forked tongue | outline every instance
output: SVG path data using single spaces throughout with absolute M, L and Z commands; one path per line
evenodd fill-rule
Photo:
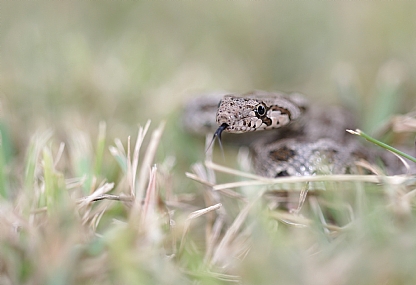
M 224 130 L 228 127 L 228 124 L 224 123 L 215 131 L 215 132 L 211 141 L 206 151 L 207 152 L 209 150 L 216 138 L 218 138 L 219 145 L 223 156 L 224 158 L 224 152 L 221 140 L 221 135 Z

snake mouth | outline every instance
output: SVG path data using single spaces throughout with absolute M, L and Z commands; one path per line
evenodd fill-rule
M 213 140 L 214 138 L 215 140 L 216 136 L 221 144 L 221 135 L 224 130 L 229 126 L 227 123 L 223 123 L 216 131 L 213 136 Z

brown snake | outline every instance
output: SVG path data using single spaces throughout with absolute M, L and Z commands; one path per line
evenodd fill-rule
M 201 132 L 214 128 L 214 119 L 218 125 L 214 137 L 221 139 L 222 132 L 235 133 L 244 133 L 253 132 L 258 133 L 251 145 L 254 170 L 257 174 L 268 177 L 295 176 L 322 174 L 334 174 L 363 173 L 363 169 L 357 167 L 355 161 L 363 159 L 372 163 L 380 161 L 385 165 L 385 169 L 388 174 L 402 173 L 403 167 L 393 155 L 366 147 L 353 136 L 347 133 L 345 129 L 355 129 L 354 117 L 344 109 L 337 107 L 323 107 L 309 103 L 302 95 L 296 93 L 288 94 L 257 91 L 242 96 L 224 95 L 218 105 L 218 96 L 211 97 L 210 101 L 206 99 L 193 102 L 188 105 L 186 113 L 199 112 L 198 118 L 184 117 L 188 129 L 193 128 Z M 273 129 L 277 130 L 259 132 Z

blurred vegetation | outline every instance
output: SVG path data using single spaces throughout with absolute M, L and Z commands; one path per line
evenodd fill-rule
M 2 6 L 3 14 L 1 39 L 2 47 L 2 115 L 17 142 L 23 144 L 33 132 L 25 131 L 45 127 L 68 124 L 72 126 L 98 125 L 101 120 L 108 122 L 111 133 L 126 135 L 138 123 L 150 119 L 160 121 L 179 108 L 185 99 L 200 92 L 220 89 L 241 92 L 257 89 L 291 91 L 300 91 L 311 97 L 332 101 L 337 100 L 338 87 L 353 86 L 366 107 L 371 107 L 381 93 L 379 88 L 387 80 L 400 83 L 403 95 L 394 102 L 397 106 L 389 111 L 396 112 L 414 103 L 416 64 L 414 32 L 416 24 L 413 15 L 416 4 L 411 1 L 392 2 L 348 1 L 337 2 L 317 1 L 187 1 L 61 1 L 57 2 L 39 1 L 3 1 Z
M 192 212 L 211 205 L 217 198 L 185 177 L 184 171 L 190 171 L 191 163 L 204 158 L 203 139 L 190 137 L 180 127 L 181 108 L 186 99 L 211 90 L 246 92 L 254 89 L 292 91 L 299 91 L 311 98 L 329 103 L 342 102 L 356 110 L 364 131 L 373 132 L 392 114 L 411 111 L 416 103 L 416 21 L 414 16 L 416 1 L 172 1 L 2 1 L 0 11 L 0 133 L 0 228 L 4 234 L 0 239 L 0 284 L 227 284 L 233 282 L 248 284 L 415 284 L 414 236 L 416 228 L 411 188 L 401 185 L 369 186 L 363 183 L 331 186 L 335 201 L 327 201 L 339 206 L 336 189 L 353 192 L 350 205 L 354 222 L 347 228 L 328 231 L 316 211 L 305 209 L 308 227 L 291 226 L 274 220 L 264 207 L 252 206 L 232 243 L 219 246 L 236 216 L 241 215 L 249 204 L 227 197 L 220 199 L 226 209 L 215 217 L 186 219 Z M 168 203 L 169 212 L 149 197 L 146 203 L 155 206 L 146 212 L 130 196 L 132 173 L 128 168 L 127 137 L 131 136 L 131 153 L 136 142 L 137 124 L 144 126 L 148 118 L 152 120 L 150 132 L 163 120 L 166 124 L 157 153 L 159 204 Z M 116 183 L 109 193 L 128 196 L 124 201 L 83 201 L 85 197 L 108 183 Z M 213 244 L 225 252 L 214 252 L 207 241 L 214 237 L 213 220 L 221 230 Z M 146 152 L 150 139 L 146 139 L 142 147 L 140 161 Z M 346 213 L 328 215 L 339 222 Z M 137 223 L 135 215 L 148 217 Z M 119 151 L 110 153 L 109 146 L 115 146 Z

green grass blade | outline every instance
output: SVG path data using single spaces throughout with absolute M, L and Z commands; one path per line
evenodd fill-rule
M 370 142 L 383 148 L 392 152 L 409 160 L 416 163 L 416 158 L 399 150 L 384 143 L 372 137 L 358 129 L 354 131 L 352 130 L 347 130 L 349 133 L 363 137 L 365 139 Z

